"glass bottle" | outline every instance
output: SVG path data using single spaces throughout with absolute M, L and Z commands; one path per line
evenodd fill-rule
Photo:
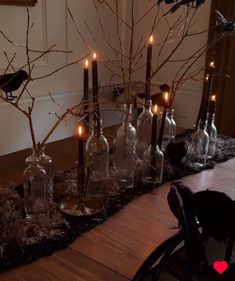
M 174 109 L 169 109 L 169 118 L 171 123 L 170 136 L 170 142 L 174 142 L 175 141 L 176 131 L 176 123 L 174 119 Z
M 144 108 L 142 112 L 138 118 L 137 125 L 137 142 L 136 146 L 138 154 L 142 159 L 143 157 L 143 155 L 149 146 L 151 141 L 151 133 L 152 119 L 153 115 L 151 111 L 151 101 L 147 102 L 149 103 L 146 102 Z
M 144 159 L 142 169 L 142 182 L 145 183 L 160 184 L 162 183 L 163 175 L 163 165 L 164 157 L 163 153 L 159 149 L 158 145 L 154 146 L 150 145 L 148 149 L 144 152 Z
M 29 221 L 44 222 L 48 220 L 49 214 L 48 187 L 48 181 L 47 174 L 45 168 L 40 165 L 41 158 L 40 157 L 37 150 L 33 150 L 33 154 L 27 158 L 25 162 L 28 165 L 24 171 L 24 193 L 25 207 L 26 219 Z
M 206 162 L 206 158 L 208 150 L 209 140 L 209 136 L 206 130 L 206 125 L 207 122 L 200 120 L 199 123 L 198 127 L 195 133 L 193 134 L 192 139 L 187 156 L 188 165 L 194 168 L 201 168 L 205 166 Z
M 209 142 L 208 149 L 207 158 L 210 159 L 214 156 L 216 150 L 217 138 L 217 131 L 216 127 L 214 123 L 215 118 L 215 114 L 213 114 L 207 113 L 207 130 L 209 137 Z
M 123 123 L 118 129 L 116 135 L 114 155 L 115 166 L 118 179 L 118 181 L 122 184 L 127 188 L 133 187 L 134 181 L 134 175 L 136 163 L 136 129 L 131 125 L 132 119 L 132 108 L 130 104 L 125 105 L 126 111 L 124 117 Z
M 90 176 L 93 181 L 100 181 L 109 177 L 109 145 L 107 140 L 102 131 L 102 122 L 101 118 L 95 118 L 94 123 L 94 130 L 93 130 L 91 135 L 88 139 L 86 143 L 86 166 L 90 168 Z
M 171 137 L 171 121 L 168 116 L 169 116 L 169 109 L 167 109 L 167 111 L 164 124 L 163 138 L 162 139 L 161 151 L 165 151 L 165 150 L 167 146 L 170 141 Z M 158 127 L 158 131 L 160 131 L 162 120 L 163 113 L 162 111 L 161 117 L 160 117 L 158 122 L 159 126 Z

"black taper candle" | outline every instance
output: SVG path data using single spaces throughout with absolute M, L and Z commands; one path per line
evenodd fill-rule
M 83 96 L 84 106 L 85 120 L 88 125 L 89 123 L 89 113 L 88 115 L 89 107 L 89 74 L 88 65 L 88 61 L 87 59 L 85 63 L 84 74 L 84 87 L 83 91 L 84 89 Z
M 209 64 L 209 68 L 208 73 L 206 76 L 204 88 L 204 92 L 201 101 L 199 112 L 196 124 L 197 127 L 199 123 L 199 121 L 200 119 L 204 121 L 206 120 L 206 118 L 208 107 L 209 98 L 211 93 L 213 89 L 213 86 L 215 74 L 215 65 L 214 61 L 211 61 Z
M 151 98 L 150 94 L 151 80 L 151 69 L 152 53 L 152 35 L 150 38 L 150 42 L 148 44 L 147 52 L 146 69 L 146 75 L 145 92 L 145 103 L 148 103 Z
M 98 78 L 98 67 L 96 58 L 96 54 L 94 52 L 93 56 L 92 65 L 92 80 L 93 98 L 94 116 L 94 124 L 97 124 L 98 128 L 96 129 L 100 130 L 99 125 L 100 127 L 100 121 L 99 123 L 97 119 L 99 119 L 101 118 L 100 114 L 99 101 L 99 95 Z
M 155 105 L 153 111 L 152 125 L 151 138 L 150 155 L 150 174 L 152 179 L 155 179 L 156 175 L 156 169 L 155 171 L 156 161 L 156 154 L 157 136 L 157 118 L 158 120 L 157 111 L 157 105 Z
M 159 136 L 158 143 L 159 149 L 161 149 L 162 145 L 164 130 L 166 115 L 167 110 L 168 109 L 164 108 L 164 111 L 163 111 L 161 123 Z
M 78 128 L 78 165 L 84 165 L 84 141 L 83 137 L 84 131 L 83 133 L 83 128 L 84 127 L 80 126 Z
M 151 146 L 154 147 L 157 145 L 157 121 L 158 117 L 157 112 L 157 105 L 155 105 L 154 108 L 154 112 L 152 120 L 152 124 L 151 139 Z

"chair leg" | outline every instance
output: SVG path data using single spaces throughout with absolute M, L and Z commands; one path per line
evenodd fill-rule
M 234 241 L 230 239 L 229 238 L 227 245 L 225 255 L 225 262 L 226 260 L 228 264 L 230 263 L 231 259 L 232 252 L 233 248 Z

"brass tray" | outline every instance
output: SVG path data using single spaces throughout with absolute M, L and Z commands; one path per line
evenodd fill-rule
M 86 198 L 85 203 L 81 205 L 78 197 L 70 197 L 62 199 L 59 203 L 58 206 L 61 212 L 67 215 L 77 217 L 85 217 L 94 216 L 100 213 L 104 208 L 103 202 L 100 200 L 94 197 L 91 196 Z

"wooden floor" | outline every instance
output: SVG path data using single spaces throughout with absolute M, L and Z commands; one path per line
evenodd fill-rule
M 126 281 L 131 279 L 140 265 L 151 251 L 164 240 L 177 231 L 171 228 L 176 225 L 176 221 L 170 212 L 166 201 L 166 197 L 169 190 L 169 183 L 166 183 L 155 190 L 140 197 L 132 202 L 125 208 L 114 215 L 101 225 L 84 234 L 67 248 L 54 253 L 52 256 L 42 258 L 35 262 L 11 270 L 6 272 L 0 273 L 0 281 L 60 281 Z M 205 171 L 196 175 L 188 176 L 182 179 L 183 183 L 191 187 L 194 192 L 208 188 L 226 192 L 231 198 L 235 200 L 235 158 L 218 165 L 214 169 Z M 5 183 L 9 180 L 14 173 L 14 181 L 21 181 L 21 173 L 24 167 L 21 162 L 28 153 L 27 151 L 17 154 L 0 157 L 0 164 L 1 166 L 0 177 Z M 63 143 L 59 142 L 55 147 L 48 147 L 55 162 L 58 161 L 58 166 L 64 165 L 67 169 L 74 161 L 74 154 L 70 152 L 73 149 L 66 149 L 75 145 L 74 140 L 68 139 Z M 8 168 L 12 163 L 12 169 Z

